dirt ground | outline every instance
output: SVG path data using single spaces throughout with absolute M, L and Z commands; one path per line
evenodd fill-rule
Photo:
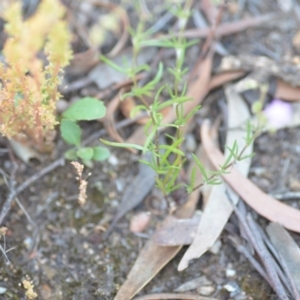
M 103 234 L 115 214 L 126 187 L 132 182 L 138 171 L 139 155 L 117 149 L 111 149 L 112 154 L 108 160 L 102 163 L 95 163 L 93 169 L 85 169 L 84 175 L 88 177 L 88 200 L 82 208 L 77 202 L 78 184 L 73 166 L 67 160 L 64 165 L 37 180 L 18 196 L 27 213 L 15 202 L 3 224 L 8 228 L 5 244 L 9 262 L 2 255 L 0 277 L 0 293 L 4 288 L 6 293 L 0 294 L 0 299 L 25 299 L 24 290 L 20 284 L 27 275 L 33 281 L 39 299 L 71 299 L 76 300 L 113 299 L 126 277 L 144 244 L 153 233 L 156 226 L 164 217 L 164 209 L 152 215 L 149 227 L 142 234 L 134 234 L 129 229 L 130 219 L 139 212 L 149 211 L 149 201 L 141 203 L 120 220 L 107 240 L 103 240 Z M 278 299 L 270 287 L 255 270 L 245 257 L 238 252 L 230 240 L 230 228 L 237 228 L 237 218 L 233 214 L 228 225 L 229 229 L 223 232 L 213 250 L 206 253 L 199 259 L 194 260 L 186 270 L 178 273 L 177 266 L 187 247 L 183 248 L 175 258 L 141 291 L 139 295 L 152 293 L 173 292 L 185 282 L 201 277 L 212 290 L 210 296 L 220 300 L 233 299 L 238 300 L 247 299 L 259 300 Z M 229 22 L 242 19 L 246 16 L 257 16 L 268 13 L 281 13 L 280 21 L 274 20 L 253 28 L 221 38 L 222 46 L 232 55 L 246 54 L 267 56 L 278 62 L 285 58 L 299 55 L 299 51 L 292 43 L 299 27 L 299 19 L 291 12 L 283 13 L 278 3 L 283 1 L 249 1 L 230 1 L 231 9 L 237 8 L 235 13 L 228 11 L 224 12 L 223 22 Z M 252 161 L 249 178 L 266 193 L 283 195 L 289 191 L 300 192 L 300 147 L 300 134 L 297 127 L 279 130 L 273 133 L 264 133 L 255 140 L 254 150 L 255 155 Z M 58 137 L 55 151 L 49 156 L 44 155 L 42 159 L 25 164 L 17 158 L 17 186 L 30 176 L 34 175 L 60 157 L 68 147 Z M 225 117 L 222 107 L 226 103 L 222 87 L 211 92 L 203 103 L 203 110 L 201 118 L 208 117 L 212 119 L 220 112 Z M 4 202 L 9 192 L 4 179 L 6 175 L 9 180 L 13 164 L 11 157 L 7 151 L 7 142 L 1 137 L 0 166 L 3 174 L 0 179 L 0 205 Z M 99 88 L 93 83 L 62 96 L 67 100 L 99 92 Z M 199 57 L 200 51 L 199 46 L 193 46 L 187 53 L 187 66 L 192 67 Z M 103 125 L 98 122 L 83 124 L 85 138 L 102 129 Z M 133 7 L 129 2 L 124 1 L 120 4 L 127 10 L 134 25 L 136 15 L 132 14 Z M 136 129 L 136 125 L 130 125 L 118 131 L 125 138 Z M 299 198 L 281 200 L 293 207 L 299 208 Z M 87 75 L 71 76 L 66 72 L 66 82 L 70 83 Z M 199 143 L 196 125 L 190 136 L 193 142 Z M 124 117 L 119 111 L 116 117 L 117 121 L 123 121 Z M 265 219 L 258 217 L 258 222 L 263 226 L 267 223 Z M 172 64 L 172 56 L 165 59 L 165 65 Z M 221 56 L 216 53 L 214 64 L 218 64 Z M 109 49 L 110 45 L 106 44 L 102 51 Z M 155 9 L 155 5 L 147 3 L 151 9 Z M 299 241 L 299 236 L 293 234 L 294 239 Z M 188 27 L 194 27 L 192 20 Z M 167 32 L 167 25 L 161 32 Z M 108 103 L 111 96 L 104 99 Z M 201 200 L 197 208 L 201 210 Z M 98 144 L 96 139 L 92 144 Z

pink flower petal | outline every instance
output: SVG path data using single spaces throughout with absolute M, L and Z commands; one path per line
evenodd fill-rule
M 292 111 L 292 106 L 291 104 L 278 99 L 274 99 L 264 110 L 264 113 L 267 118 L 270 125 L 275 128 L 280 128 L 286 126 L 290 121 L 292 117 L 293 112 Z

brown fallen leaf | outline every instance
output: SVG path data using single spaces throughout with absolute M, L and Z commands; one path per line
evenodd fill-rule
M 300 101 L 300 87 L 294 87 L 289 84 L 286 82 L 280 79 L 277 79 L 276 82 L 276 87 L 275 98 L 276 98 L 289 101 Z
M 37 151 L 33 149 L 34 148 L 29 145 L 27 145 L 23 143 L 17 141 L 13 139 L 10 139 L 8 140 L 13 150 L 17 157 L 21 159 L 25 164 L 29 164 L 30 160 L 32 159 L 36 159 L 41 160 L 41 158 Z
M 70 63 L 70 65 L 66 68 L 66 72 L 69 74 L 76 76 L 81 75 L 86 73 L 90 70 L 97 64 L 99 63 L 99 52 L 98 48 L 94 47 L 92 47 L 87 50 L 83 52 L 74 54 L 73 58 Z
M 127 119 L 131 118 L 131 113 L 136 106 L 136 104 L 135 100 L 131 97 L 126 97 L 120 104 L 120 108 L 123 114 Z M 144 125 L 148 122 L 149 118 L 150 117 L 144 117 L 146 118 L 142 118 L 136 121 L 137 124 Z
M 104 126 L 111 138 L 120 143 L 124 142 L 123 138 L 120 136 L 115 127 L 114 115 L 119 105 L 120 101 L 120 93 L 119 93 L 108 103 L 107 107 L 107 111 L 105 117 L 101 119 L 101 122 L 103 122 Z
M 293 231 L 300 232 L 300 214 L 299 210 L 293 208 L 273 198 L 262 191 L 248 179 L 243 176 L 236 168 L 233 168 L 230 173 L 222 176 L 224 179 L 241 198 L 259 214 L 271 221 L 276 222 Z M 225 159 L 223 154 L 221 152 L 214 144 L 209 134 L 209 122 L 205 121 L 202 125 L 201 130 L 201 139 L 206 152 L 210 160 L 216 169 L 223 164 Z
M 232 71 L 230 72 L 226 72 L 215 75 L 212 77 L 209 83 L 209 90 L 212 90 L 221 86 L 227 83 L 235 80 L 239 78 L 240 78 L 246 74 L 246 72 L 242 71 Z
M 202 215 L 195 238 L 179 263 L 178 270 L 181 271 L 187 267 L 191 259 L 199 258 L 202 255 L 214 244 L 224 228 L 233 211 L 232 205 L 228 199 L 226 193 L 226 185 L 223 183 L 219 185 L 213 186 Z M 245 129 L 237 129 L 247 121 L 250 115 L 249 109 L 239 94 L 235 90 L 233 85 L 228 85 L 225 89 L 225 93 L 228 104 L 228 129 L 226 140 L 228 146 L 231 147 L 235 140 L 238 144 L 238 148 L 242 149 L 244 145 L 244 137 L 247 135 Z M 250 167 L 251 159 L 240 161 L 237 167 L 243 175 L 247 175 Z M 238 196 L 231 190 L 229 190 L 232 201 L 236 204 L 238 201 Z M 247 155 L 252 152 L 252 147 L 247 149 Z M 234 130 L 230 130 L 230 128 L 234 128 Z
M 161 246 L 175 246 L 190 245 L 196 233 L 197 228 L 200 221 L 201 215 L 196 213 L 192 218 L 186 219 L 179 219 L 172 216 L 168 216 L 160 225 L 156 230 L 153 236 L 156 243 Z

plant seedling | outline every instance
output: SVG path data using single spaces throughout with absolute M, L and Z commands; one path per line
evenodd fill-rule
M 106 112 L 106 108 L 103 102 L 95 98 L 89 97 L 85 97 L 76 102 L 69 107 L 62 115 L 62 119 L 60 125 L 60 129 L 61 135 L 65 142 L 71 145 L 74 145 L 75 147 L 68 150 L 65 154 L 65 158 L 69 160 L 76 160 L 81 159 L 84 164 L 89 167 L 92 167 L 92 161 L 102 161 L 108 158 L 110 154 L 109 149 L 99 146 L 91 147 L 87 147 L 81 146 L 81 134 L 82 132 L 80 126 L 78 125 L 78 121 L 90 121 L 102 118 Z

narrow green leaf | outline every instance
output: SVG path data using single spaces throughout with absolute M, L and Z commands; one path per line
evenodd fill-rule
M 154 169 L 153 166 L 153 164 L 146 160 L 140 159 L 139 162 L 144 164 Z
M 185 155 L 184 152 L 177 148 L 172 145 L 160 145 L 159 147 L 160 149 L 164 149 L 170 152 L 169 153 L 171 153 L 171 152 L 177 154 L 181 156 L 184 156 Z
M 203 165 L 196 155 L 195 156 L 192 152 L 192 156 L 194 160 L 199 168 L 205 180 L 208 180 L 208 176 L 206 171 Z
M 80 145 L 81 137 L 81 130 L 79 126 L 79 125 L 72 121 L 67 119 L 62 119 L 60 126 L 61 135 L 64 140 L 69 144 L 78 146 Z
M 104 56 L 102 55 L 100 55 L 100 59 L 105 63 L 114 69 L 122 73 L 123 73 L 127 74 L 127 70 L 120 67 L 119 65 L 115 64 L 115 63 Z
M 90 97 L 85 97 L 72 104 L 63 114 L 63 117 L 73 121 L 86 120 L 88 121 L 103 118 L 106 112 L 106 108 L 103 103 L 103 102 L 98 100 L 98 99 Z
M 95 161 L 102 161 L 107 159 L 110 155 L 110 151 L 106 148 L 99 146 L 95 146 L 97 147 L 93 147 L 93 154 L 92 159 Z
M 230 153 L 228 157 L 226 159 L 223 165 L 223 166 L 220 167 L 222 168 L 226 167 L 229 163 L 231 161 L 232 157 L 235 157 L 235 152 L 237 147 L 237 143 L 235 140 L 232 148 L 229 148 L 227 145 L 226 147 Z
M 160 147 L 161 149 L 165 149 L 166 150 L 161 159 L 161 163 L 164 164 L 167 160 L 169 156 L 173 151 L 172 150 L 173 148 L 178 149 L 177 147 L 183 142 L 183 139 L 181 138 L 179 139 L 174 141 L 174 142 L 171 146 L 167 145 L 161 145 Z M 181 154 L 178 155 L 184 156 L 184 154 L 181 150 L 181 153 L 183 153 L 183 155 Z
M 162 76 L 163 72 L 163 64 L 164 63 L 160 62 L 158 67 L 158 71 L 155 77 L 151 82 L 153 84 L 157 84 L 160 80 Z
M 212 185 L 218 185 L 222 183 L 222 181 L 218 179 L 214 179 L 207 181 L 207 184 Z
M 144 150 L 144 147 L 139 145 L 128 143 L 123 143 L 111 142 L 106 140 L 100 139 L 100 141 L 104 144 L 115 147 L 124 148 L 131 148 L 136 149 L 142 151 Z
M 251 153 L 253 154 L 246 155 L 240 158 L 240 160 L 245 160 L 243 159 L 251 158 L 255 156 L 255 153 Z
M 93 148 L 89 147 L 83 147 L 79 149 L 78 149 L 76 153 L 78 157 L 82 159 L 83 160 L 91 160 L 93 156 L 94 152 Z
M 144 153 L 148 150 L 149 146 L 152 142 L 155 135 L 156 130 L 153 130 L 147 137 L 145 142 L 144 144 L 143 153 Z
M 146 106 L 142 105 L 138 105 L 136 106 L 132 109 L 130 113 L 130 117 L 133 118 L 139 113 L 141 113 L 147 111 L 147 110 Z

